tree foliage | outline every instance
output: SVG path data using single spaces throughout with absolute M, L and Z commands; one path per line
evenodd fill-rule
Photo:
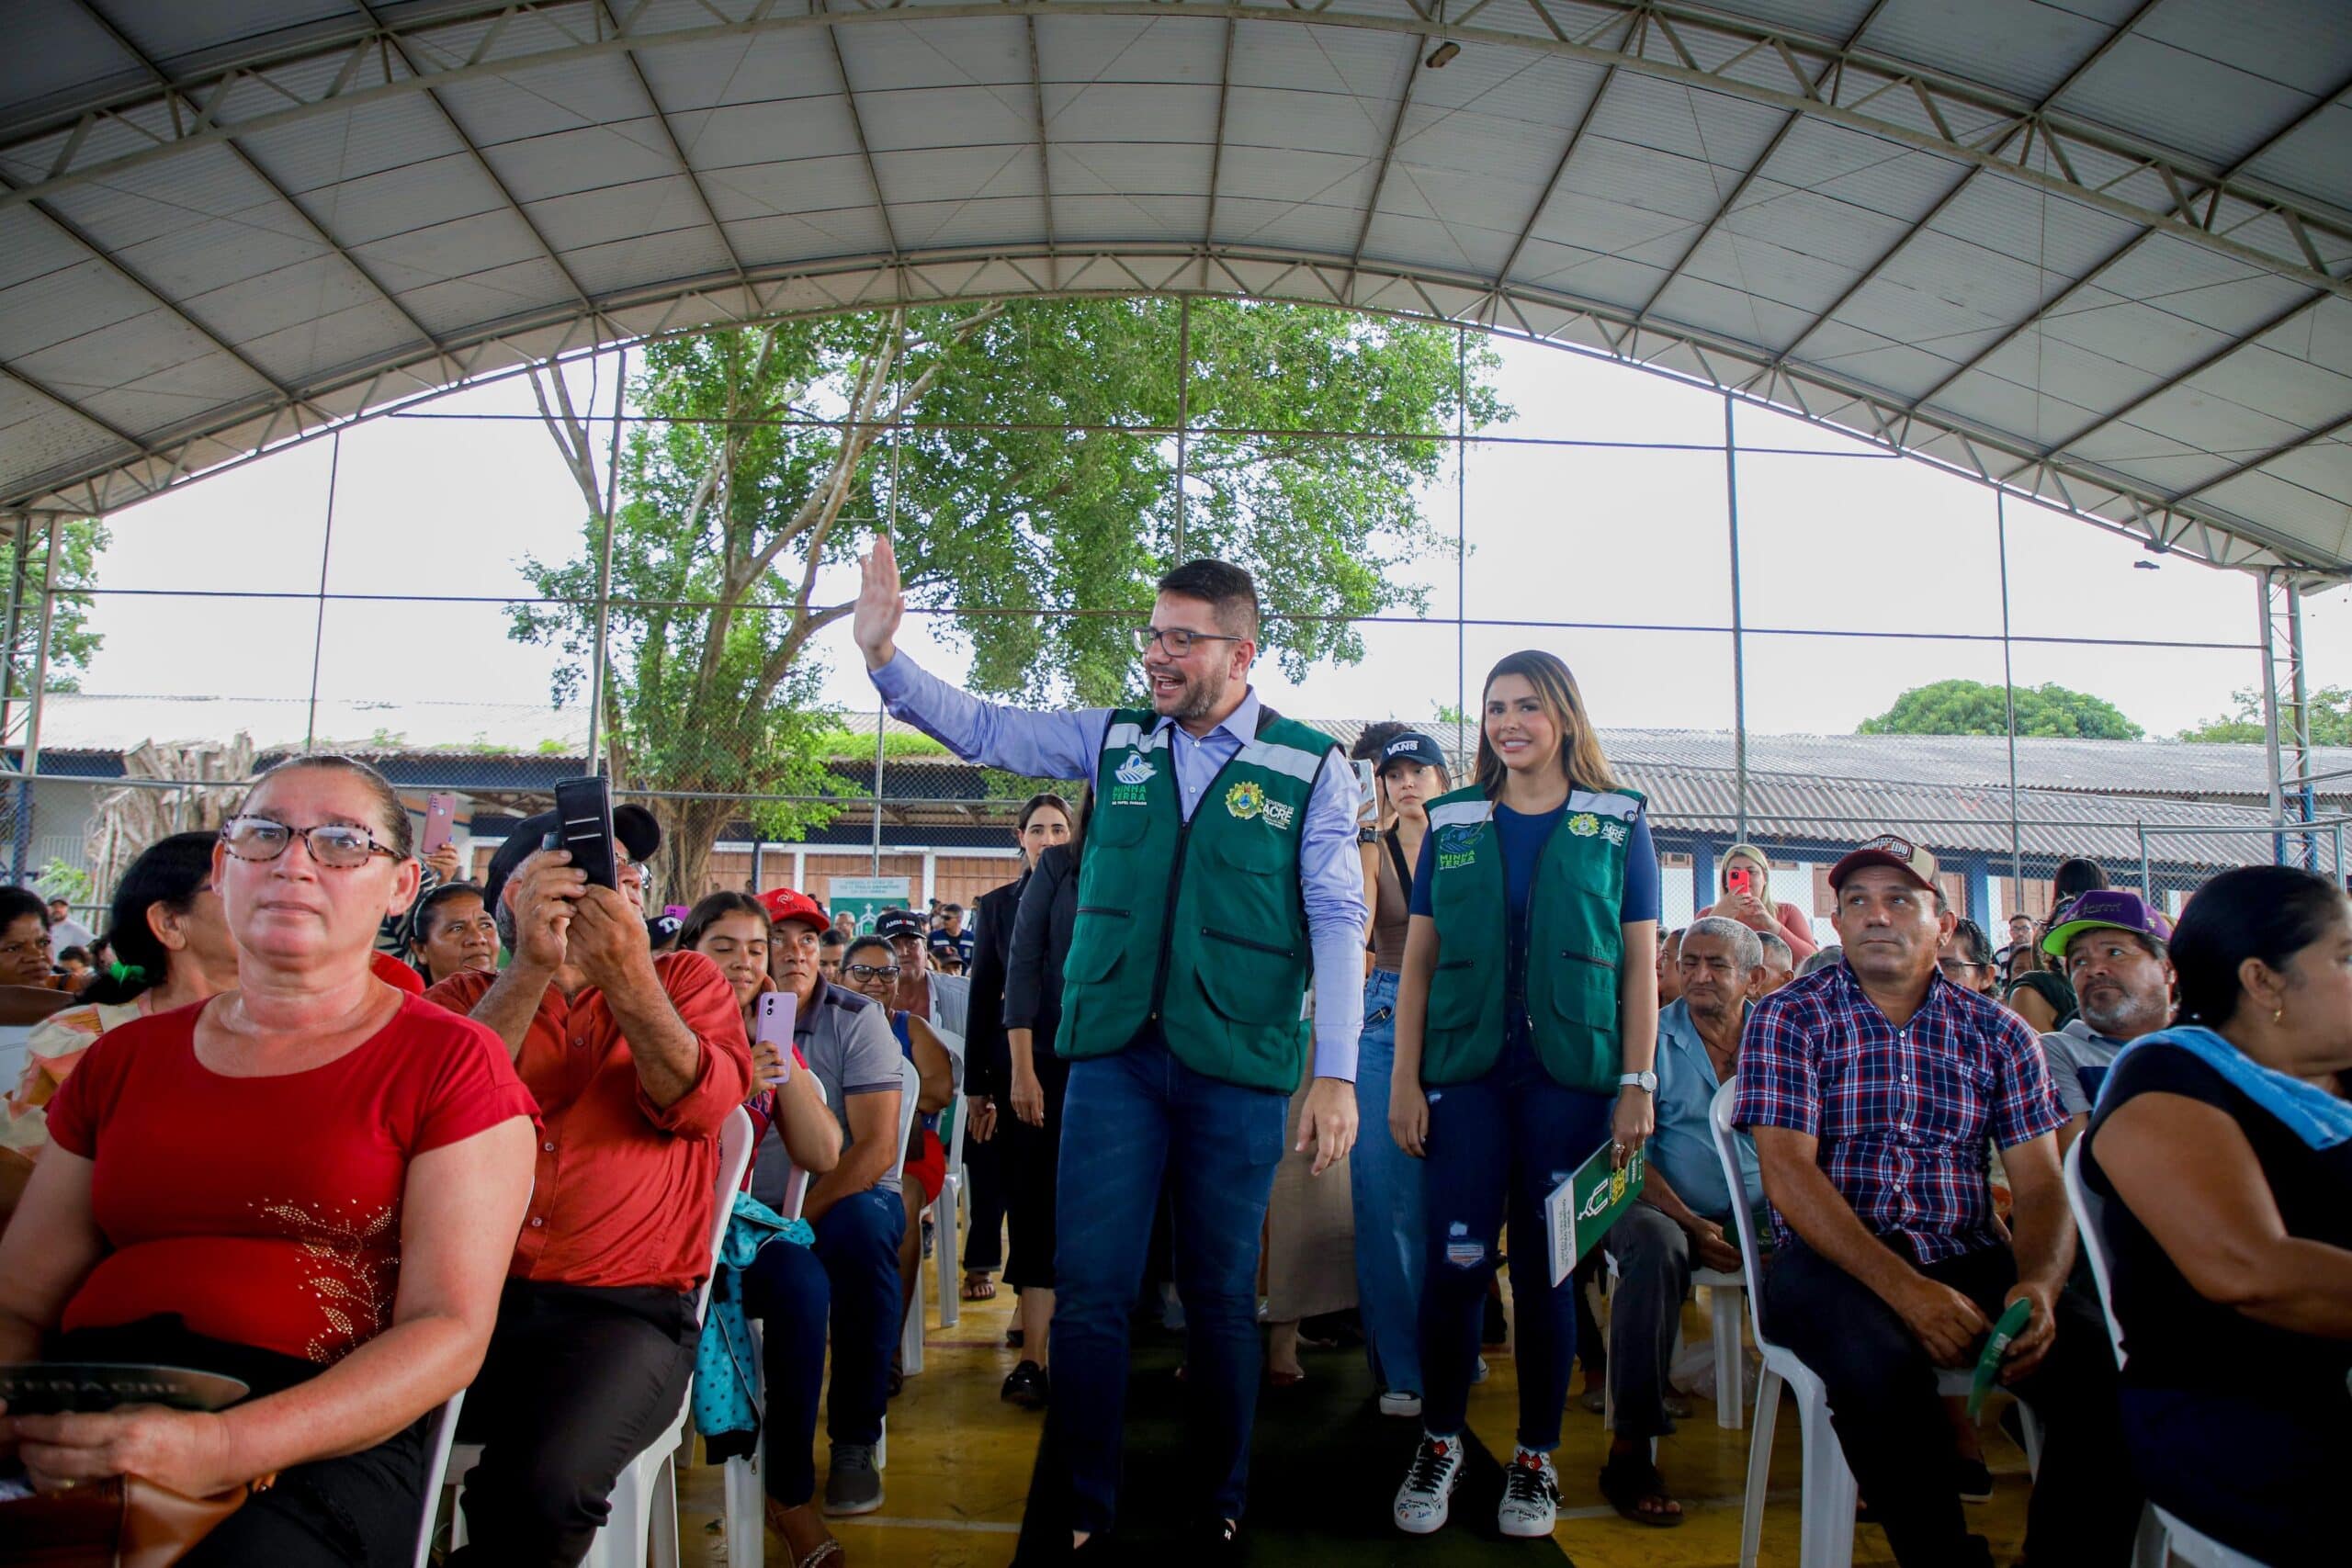
M 1886 713 L 1861 723 L 1858 734 L 2002 735 L 2008 733 L 2008 692 L 2003 686 L 1964 679 L 1951 679 L 1904 692 Z M 2106 700 L 2053 683 L 2037 686 L 2014 689 L 2017 732 L 2019 736 L 2139 740 L 2145 731 Z
M 2266 739 L 2261 697 L 2257 689 L 2246 688 L 2233 693 L 2233 711 L 2179 733 L 2178 739 L 2188 742 L 2262 744 Z M 2315 745 L 2352 747 L 2352 688 L 2331 686 L 2308 693 L 2307 708 L 2311 741 Z
M 75 519 L 59 524 L 52 583 L 53 598 L 45 683 L 47 691 L 71 693 L 80 690 L 80 677 L 102 645 L 103 635 L 89 629 L 96 558 L 108 543 L 108 533 L 97 519 Z M 39 624 L 41 575 L 48 558 L 44 533 L 32 529 L 25 564 L 28 575 L 22 615 L 26 618 L 17 634 L 18 662 L 17 691 L 29 687 Z M 0 535 L 0 601 L 4 601 L 17 567 L 18 538 Z
M 612 773 L 624 786 L 740 794 L 840 795 L 824 770 L 825 738 L 838 721 L 819 705 L 824 630 L 852 608 L 844 569 L 881 524 L 892 526 L 910 606 L 937 614 L 972 649 L 974 687 L 1037 702 L 1109 703 L 1135 694 L 1136 661 L 1126 634 L 1178 552 L 1177 428 L 1185 423 L 1182 555 L 1216 555 L 1254 571 L 1268 612 L 1265 643 L 1287 672 L 1363 656 L 1349 617 L 1424 606 L 1394 569 L 1449 542 L 1419 515 L 1415 492 L 1442 473 L 1464 374 L 1473 428 L 1506 416 L 1489 384 L 1495 356 L 1476 341 L 1460 367 L 1454 331 L 1307 307 L 1198 301 L 1191 309 L 1192 376 L 1181 385 L 1175 300 L 1083 299 L 878 312 L 729 331 L 649 345 L 629 392 L 638 413 L 620 457 L 605 718 Z M 537 378 L 543 414 L 587 502 L 580 551 L 568 562 L 525 562 L 543 602 L 514 610 L 511 635 L 559 648 L 558 701 L 582 691 L 594 641 L 602 530 L 601 447 L 558 377 Z M 701 888 L 708 845 L 740 803 L 657 802 L 673 849 L 664 874 L 681 897 Z M 763 829 L 789 838 L 834 808 L 799 805 L 764 808 Z M 1376 442 L 1331 439 L 1346 430 L 1379 433 Z

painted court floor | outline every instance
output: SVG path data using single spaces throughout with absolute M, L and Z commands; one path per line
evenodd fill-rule
M 1492 1495 L 1466 1483 L 1447 1531 L 1429 1540 L 1408 1539 L 1385 1525 L 1385 1507 L 1410 1450 L 1415 1425 L 1374 1414 L 1358 1350 L 1307 1352 L 1308 1384 L 1292 1391 L 1264 1390 L 1252 1471 L 1252 1518 L 1242 1562 L 1303 1567 L 1571 1561 L 1584 1568 L 1735 1568 L 1749 1431 L 1718 1429 L 1705 1403 L 1661 1446 L 1660 1463 L 1690 1517 L 1681 1528 L 1659 1530 L 1621 1519 L 1600 1496 L 1595 1479 L 1606 1448 L 1600 1419 L 1572 1401 L 1557 1463 L 1563 1485 L 1562 1517 L 1552 1544 L 1504 1540 L 1493 1531 Z M 851 1568 L 999 1568 L 1013 1561 L 1042 1417 L 1000 1402 L 999 1386 L 1017 1356 L 1001 1346 L 1012 1301 L 1008 1291 L 994 1303 L 965 1304 L 956 1328 L 939 1329 L 935 1296 L 929 1306 L 926 1365 L 891 1405 L 885 1508 L 862 1519 L 834 1521 Z M 1968 1508 L 1969 1527 L 1991 1539 L 1996 1562 L 2014 1562 L 2021 1549 L 2027 1487 L 2025 1461 L 1988 1410 L 1982 1442 L 1997 1483 L 1992 1503 Z M 1760 1562 L 1794 1564 L 1797 1548 L 1798 1431 L 1795 1407 L 1784 1401 L 1778 1427 Z M 1128 1463 L 1130 1490 L 1173 1455 L 1175 1423 L 1151 1420 L 1174 1349 L 1138 1350 Z M 686 1563 L 727 1564 L 719 1471 L 697 1464 L 679 1470 L 681 1544 Z M 1487 1351 L 1493 1373 L 1472 1397 L 1472 1431 L 1490 1455 L 1509 1456 L 1515 1418 L 1515 1371 L 1509 1349 Z M 1866 1524 L 1856 1529 L 1855 1562 L 1891 1563 L 1883 1532 Z M 1686 1315 L 1687 1338 L 1703 1344 L 1706 1323 L 1699 1303 Z M 781 1541 L 768 1537 L 765 1562 L 786 1564 Z M 826 1450 L 820 1430 L 817 1456 L 820 1487 Z

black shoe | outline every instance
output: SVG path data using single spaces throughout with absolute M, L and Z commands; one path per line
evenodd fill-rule
M 1481 1338 L 1482 1346 L 1492 1347 L 1504 1345 L 1509 1340 L 1509 1332 L 1503 1304 L 1498 1299 L 1489 1296 L 1485 1303 Z
M 1007 1329 L 1004 1337 L 1005 1348 L 1019 1349 L 1024 1348 L 1025 1331 L 1017 1325 Z
M 1048 1401 L 1049 1382 L 1047 1371 L 1033 1360 L 1023 1359 L 1005 1379 L 1001 1393 L 1001 1399 L 1025 1409 L 1035 1410 L 1043 1409 Z
M 1956 1485 L 1961 1499 L 1967 1504 L 1984 1504 L 1990 1501 L 1994 1493 L 1994 1480 L 1988 1467 L 1980 1460 L 1956 1460 Z

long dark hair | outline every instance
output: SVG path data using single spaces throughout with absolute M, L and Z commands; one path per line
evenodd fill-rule
M 2176 930 L 2169 952 L 2177 978 L 2178 1007 L 2175 1021 L 2218 1029 L 2233 1017 L 2245 992 L 2238 973 L 2246 958 L 2258 958 L 2273 970 L 2283 971 L 2295 954 L 2321 938 L 2329 924 L 2344 916 L 2346 894 L 2328 878 L 2299 868 L 2265 865 L 2235 868 L 2217 875 L 2196 892 Z
M 126 1003 L 166 981 L 172 954 L 153 931 L 147 914 L 158 903 L 176 915 L 187 915 L 211 875 L 216 832 L 196 831 L 173 834 L 146 848 L 124 873 L 110 907 L 106 940 L 113 963 L 78 995 L 81 1002 L 112 1005 Z
M 1538 700 L 1560 736 L 1560 765 L 1571 786 L 1598 791 L 1614 788 L 1618 781 L 1600 747 L 1575 678 L 1564 660 L 1544 650 L 1529 649 L 1507 655 L 1490 670 L 1482 686 L 1481 716 L 1476 763 L 1476 784 L 1489 799 L 1499 799 L 1508 770 L 1487 739 L 1483 720 L 1485 694 L 1499 678 L 1510 675 L 1522 676 L 1533 686 Z
M 700 939 L 721 919 L 736 914 L 749 914 L 757 918 L 763 928 L 773 928 L 767 909 L 750 895 L 736 890 L 722 890 L 707 896 L 692 908 L 677 935 L 673 950 L 682 953 L 694 951 Z
M 2075 857 L 2062 861 L 2053 873 L 2052 896 L 2053 911 L 2085 892 L 2109 888 L 2110 883 L 2108 874 L 2097 862 L 2085 858 Z

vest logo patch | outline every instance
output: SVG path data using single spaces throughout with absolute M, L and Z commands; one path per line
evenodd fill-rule
M 1571 817 L 1566 823 L 1567 829 L 1573 835 L 1582 838 L 1589 838 L 1598 835 L 1601 829 L 1599 818 L 1591 813 L 1579 813 Z
M 1245 781 L 1233 785 L 1225 795 L 1225 805 L 1228 814 L 1238 819 L 1248 820 L 1257 818 L 1265 809 L 1266 802 L 1262 787 L 1255 783 Z
M 1440 870 L 1462 869 L 1475 863 L 1481 828 L 1474 824 L 1453 824 L 1440 829 L 1437 835 L 1436 868 Z
M 1147 784 L 1157 774 L 1157 769 L 1137 751 L 1131 749 L 1125 760 L 1114 773 L 1114 784 L 1110 792 L 1108 804 L 1114 806 L 1142 806 L 1148 804 Z
M 1623 823 L 1611 820 L 1601 823 L 1601 835 L 1613 846 L 1623 847 L 1629 841 L 1630 830 Z

